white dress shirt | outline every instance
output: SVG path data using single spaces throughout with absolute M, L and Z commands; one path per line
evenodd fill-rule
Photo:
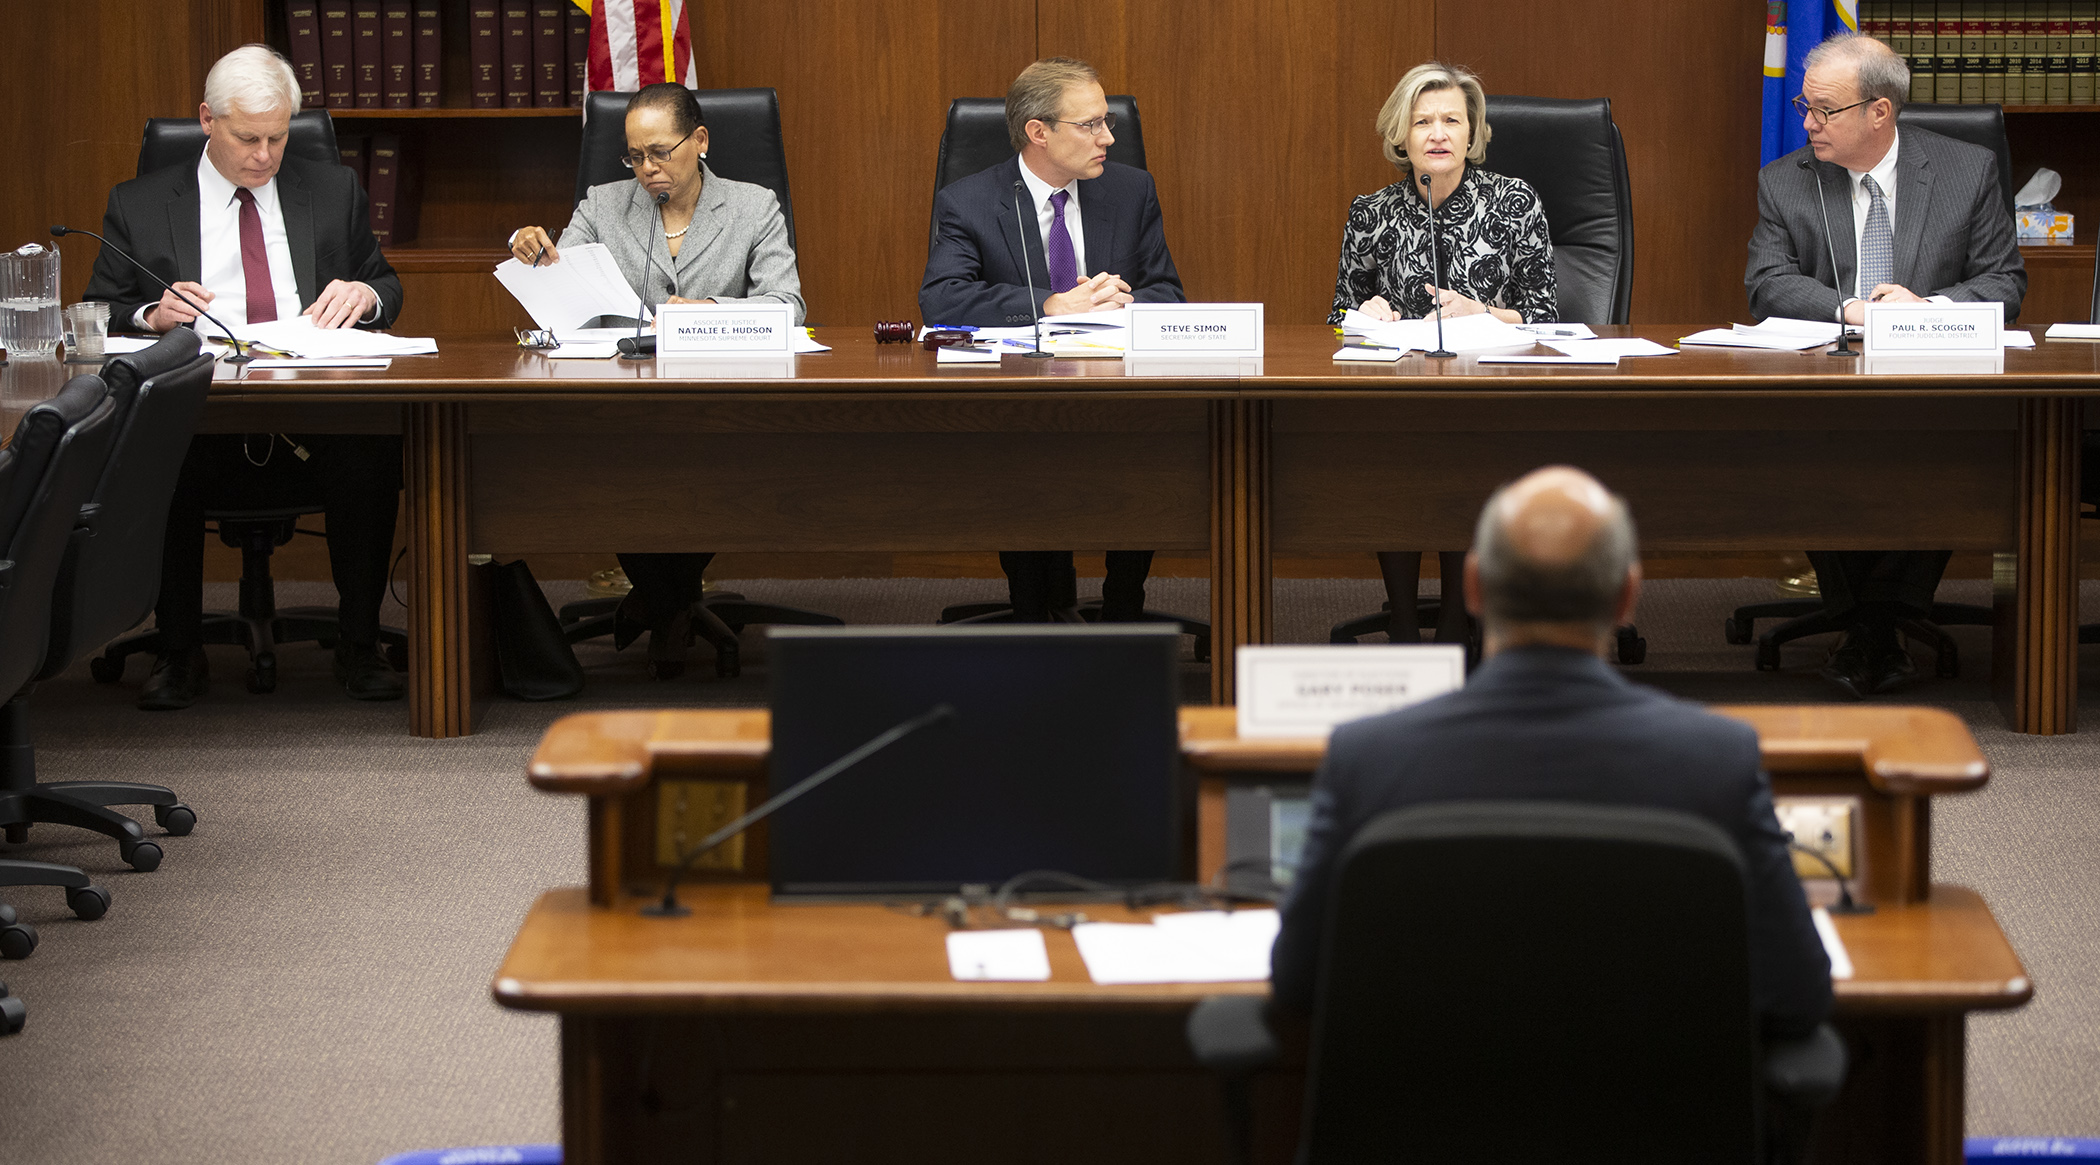
M 237 197 L 238 187 L 219 172 L 205 152 L 198 161 L 200 268 L 199 282 L 215 297 L 205 305 L 213 315 L 236 327 L 249 322 L 246 279 L 240 235 L 241 205 Z M 276 178 L 252 191 L 261 226 L 276 306 L 276 320 L 290 320 L 302 312 Z M 147 328 L 146 315 L 158 304 L 158 300 L 139 309 L 134 322 L 141 328 Z M 201 334 L 216 335 L 220 329 L 201 317 L 194 324 Z M 375 308 L 361 323 L 376 318 L 378 296 L 374 291 Z
M 1079 210 L 1077 179 L 1062 188 L 1053 187 L 1034 173 L 1024 159 L 1019 168 L 1035 207 L 1040 236 L 1047 252 L 1053 219 L 1050 198 L 1059 188 L 1069 193 L 1064 212 L 1065 221 L 1072 243 L 1076 264 L 1075 271 L 1082 281 L 1089 273 L 1086 257 L 1084 231 Z M 1070 288 L 1053 289 L 1053 294 L 1065 291 Z

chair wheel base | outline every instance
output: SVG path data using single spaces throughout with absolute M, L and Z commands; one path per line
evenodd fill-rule
M 34 927 L 26 923 L 12 923 L 0 928 L 0 958 L 11 959 L 26 959 L 37 947 L 38 935 Z
M 155 805 L 154 812 L 156 823 L 172 836 L 188 836 L 194 828 L 197 818 L 195 812 L 185 804 L 178 802 L 167 806 Z
M 90 884 L 86 886 L 66 889 L 66 903 L 77 918 L 83 921 L 94 921 L 104 916 L 109 908 L 111 901 L 109 893 L 98 885 Z
M 137 872 L 148 873 L 158 868 L 161 863 L 163 852 L 157 844 L 149 841 L 142 841 L 124 845 L 120 844 L 120 857 Z
M 114 659 L 104 656 L 97 656 L 91 659 L 89 667 L 91 677 L 94 682 L 100 684 L 112 684 L 121 680 L 125 665 L 122 659 Z
M 26 1005 L 18 998 L 5 994 L 5 985 L 0 983 L 0 1035 L 9 1035 L 19 1033 L 26 1024 Z
M 1725 641 L 1732 645 L 1742 646 L 1751 644 L 1754 638 L 1752 624 L 1748 621 L 1738 620 L 1732 616 L 1724 620 L 1723 631 Z

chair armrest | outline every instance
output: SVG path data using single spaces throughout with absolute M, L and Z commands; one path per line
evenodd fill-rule
M 1280 1050 L 1266 1019 L 1267 998 L 1261 996 L 1235 995 L 1207 997 L 1192 1009 L 1185 1030 L 1194 1059 L 1209 1069 L 1229 1075 L 1245 1075 L 1276 1061 Z
M 1763 1070 L 1765 1085 L 1772 1094 L 1808 1109 L 1820 1108 L 1834 1097 L 1844 1082 L 1848 1061 L 1845 1044 L 1828 1023 L 1819 1025 L 1809 1036 L 1797 1039 L 1768 1041 L 1765 1049 Z

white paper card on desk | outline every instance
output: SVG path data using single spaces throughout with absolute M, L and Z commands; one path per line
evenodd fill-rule
M 1734 347 L 1768 350 L 1800 351 L 1823 346 L 1835 340 L 1835 328 L 1833 324 L 1831 334 L 1821 337 L 1779 330 L 1763 330 L 1756 326 L 1736 325 L 1729 328 L 1712 328 L 1693 333 L 1680 339 L 1679 345 Z
M 1001 353 L 997 348 L 961 346 L 950 345 L 936 349 L 936 365 L 947 366 L 969 364 L 999 364 Z
M 1264 353 L 1264 304 L 1256 303 L 1132 303 L 1126 308 L 1129 324 L 1126 346 L 1130 357 L 1170 356 L 1261 357 Z
M 1463 687 L 1465 672 L 1464 648 L 1458 645 L 1349 645 L 1303 646 L 1243 645 L 1236 649 L 1237 732 L 1243 738 L 1325 738 L 1338 723 L 1407 706 Z
M 1812 912 L 1812 918 L 1831 965 L 1831 975 L 1834 980 L 1848 980 L 1854 977 L 1855 969 L 1828 910 L 1823 907 L 1815 907 Z
M 1546 355 L 1524 354 L 1498 354 L 1490 353 L 1477 356 L 1476 362 L 1482 364 L 1540 364 L 1617 366 L 1620 358 L 1615 354 L 1592 354 L 1576 355 L 1562 354 Z
M 1280 918 L 1274 909 L 1228 912 L 1193 912 L 1159 915 L 1152 924 L 1083 923 L 1073 928 L 1073 935 L 1092 980 L 1099 985 L 1260 981 L 1268 978 L 1270 957 Z
M 1047 981 L 1051 974 L 1046 945 L 1041 930 L 1027 928 L 951 931 L 945 937 L 951 975 L 958 981 Z
M 1375 362 L 1396 362 L 1404 353 L 1400 348 L 1387 348 L 1362 345 L 1344 345 L 1331 358 L 1337 361 Z
M 566 342 L 552 350 L 544 353 L 546 358 L 559 360 L 574 359 L 609 359 L 617 355 L 617 342 Z
M 495 268 L 494 275 L 532 317 L 539 329 L 561 332 L 576 329 L 601 316 L 647 319 L 648 309 L 620 271 L 608 248 L 597 242 L 561 249 L 558 261 L 535 267 L 510 258 Z
M 2024 329 L 2005 329 L 2000 332 L 2001 346 L 2010 349 L 2031 349 L 2035 347 L 2035 341 L 2030 330 Z
M 2075 323 L 2053 323 L 2045 333 L 2045 338 L 2051 340 L 2100 341 L 2100 323 L 2079 324 Z M 111 342 L 116 338 L 112 337 Z
M 2000 334 L 2005 316 L 2001 305 L 1994 302 L 1956 303 L 1869 303 L 1864 306 L 1863 355 L 1870 356 L 1996 353 L 2001 347 Z
M 112 335 L 106 337 L 104 350 L 107 355 L 123 355 L 145 350 L 158 341 L 157 337 L 136 337 Z
M 237 337 L 271 351 L 313 358 L 397 356 L 435 354 L 438 350 L 434 339 L 396 336 L 386 333 L 350 328 L 323 328 L 315 326 L 310 316 L 301 316 L 242 326 L 236 330 Z
M 1664 356 L 1680 354 L 1677 349 L 1642 338 L 1592 338 L 1570 340 L 1544 339 L 1540 341 L 1544 346 L 1567 355 L 1595 355 L 1608 354 L 1620 357 Z
M 391 366 L 391 358 L 385 357 L 289 358 L 273 358 L 259 357 L 250 361 L 247 366 L 251 370 L 383 369 Z
M 743 356 L 794 353 L 798 328 L 794 325 L 792 307 L 776 302 L 740 304 L 664 304 L 657 312 L 658 354 L 686 357 Z

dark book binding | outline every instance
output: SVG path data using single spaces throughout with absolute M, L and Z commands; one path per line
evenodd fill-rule
M 533 0 L 532 29 L 532 74 L 534 89 L 534 105 L 540 107 L 560 107 L 566 103 L 568 86 L 565 71 L 566 25 L 562 10 L 574 8 L 565 0 Z
M 469 0 L 470 74 L 472 99 L 474 108 L 500 108 L 503 104 L 501 30 L 497 0 Z
M 409 211 L 401 145 L 397 134 L 374 134 L 370 141 L 369 180 L 368 184 L 371 227 L 382 247 L 401 246 L 412 240 L 414 232 L 412 215 Z
M 413 106 L 417 108 L 436 108 L 441 106 L 443 85 L 442 46 L 442 10 L 437 0 L 414 0 L 412 18 L 413 48 Z
M 382 82 L 383 108 L 404 109 L 412 108 L 414 91 L 413 8 L 410 0 L 384 0 L 382 7 Z
M 332 109 L 351 108 L 355 106 L 355 74 L 350 0 L 320 0 L 318 7 L 322 50 L 324 99 L 326 106 Z
M 533 103 L 532 56 L 532 0 L 501 0 L 503 105 L 507 108 L 531 107 Z
M 351 170 L 356 177 L 360 188 L 368 188 L 368 143 L 365 136 L 352 134 L 338 136 L 338 150 L 343 165 Z
M 383 60 L 381 8 L 379 0 L 352 0 L 351 7 L 354 72 L 354 102 L 356 109 L 382 108 L 383 92 Z
M 285 9 L 289 55 L 298 78 L 303 108 L 322 108 L 325 103 L 318 0 L 286 0 Z
M 565 9 L 567 86 L 566 103 L 573 107 L 582 107 L 588 92 L 588 71 L 590 36 L 590 15 L 571 5 Z

